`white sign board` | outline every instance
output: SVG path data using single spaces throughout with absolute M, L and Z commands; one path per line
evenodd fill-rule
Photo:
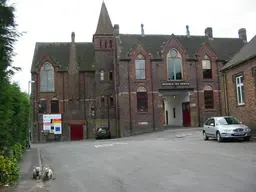
M 43 115 L 43 130 L 45 131 L 49 131 L 51 133 L 58 134 L 62 134 L 62 119 L 61 114 L 47 114 Z

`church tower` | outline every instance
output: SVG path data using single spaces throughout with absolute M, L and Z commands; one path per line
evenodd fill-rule
M 111 132 L 115 134 L 115 120 L 115 104 L 114 81 L 115 76 L 114 73 L 114 56 L 115 42 L 113 26 L 105 4 L 103 1 L 101 8 L 97 26 L 95 34 L 93 36 L 93 42 L 95 54 L 95 78 L 96 86 L 95 90 L 96 100 L 96 114 L 97 122 L 96 126 L 107 126 L 111 128 Z

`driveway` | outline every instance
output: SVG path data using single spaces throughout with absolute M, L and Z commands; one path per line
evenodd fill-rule
M 44 189 L 53 192 L 159 192 L 196 192 L 200 191 L 215 192 L 256 192 L 256 142 L 229 142 L 219 143 L 214 140 L 203 141 L 199 130 L 169 130 L 162 132 L 132 137 L 121 139 L 89 141 L 54 143 L 42 145 L 33 145 L 40 148 L 42 164 L 51 166 L 56 174 L 56 179 L 45 183 Z

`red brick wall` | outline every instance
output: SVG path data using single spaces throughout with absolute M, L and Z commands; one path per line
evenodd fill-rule
M 256 126 L 256 90 L 254 84 L 254 77 L 252 73 L 252 68 L 256 66 L 256 58 L 252 60 L 251 60 L 228 71 L 226 71 L 227 83 L 227 92 L 225 95 L 225 79 L 223 79 L 225 74 L 222 74 L 222 102 L 223 100 L 222 111 L 227 115 L 232 115 L 236 116 L 239 120 L 246 124 L 250 126 Z M 234 76 L 232 76 L 243 71 L 244 79 L 244 89 L 245 101 L 245 105 L 239 106 L 237 104 L 237 100 L 235 86 Z M 225 101 L 226 98 L 226 103 Z

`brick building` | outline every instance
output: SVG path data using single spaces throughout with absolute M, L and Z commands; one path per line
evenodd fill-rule
M 256 103 L 256 36 L 254 36 L 251 41 L 242 48 L 221 70 L 221 74 L 222 96 L 223 106 L 222 104 L 223 113 L 228 115 L 232 115 L 236 116 L 239 120 L 248 125 L 252 128 L 256 128 L 256 109 L 255 111 Z M 245 30 L 241 30 L 240 33 L 245 34 Z
M 71 33 L 71 42 L 45 43 L 36 43 L 31 71 L 32 78 L 36 83 L 32 86 L 33 116 L 34 121 L 33 136 L 37 141 L 43 141 L 53 135 L 42 133 L 42 114 L 61 113 L 63 132 L 60 138 L 65 140 L 94 137 L 95 127 L 102 126 L 110 126 L 112 136 L 127 136 L 142 132 L 149 132 L 161 129 L 166 126 L 200 126 L 208 116 L 221 114 L 220 89 L 219 72 L 223 65 L 239 51 L 244 45 L 244 35 L 237 38 L 218 38 L 213 36 L 212 27 L 205 28 L 205 34 L 201 36 L 194 36 L 190 34 L 189 27 L 186 26 L 186 35 L 152 35 L 144 33 L 144 26 L 141 24 L 141 34 L 119 34 L 119 24 L 113 26 L 105 4 L 103 1 L 96 31 L 91 42 L 75 42 L 75 33 Z

